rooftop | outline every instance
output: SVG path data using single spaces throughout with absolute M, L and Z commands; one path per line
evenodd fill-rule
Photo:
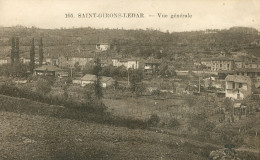
M 91 74 L 87 74 L 81 78 L 81 80 L 86 81 L 96 81 L 97 80 L 96 75 Z M 102 82 L 106 82 L 114 79 L 111 77 L 102 76 L 101 79 Z
M 105 43 L 99 42 L 101 43 L 97 43 L 98 46 L 98 44 L 101 45 L 109 45 L 109 43 Z
M 161 60 L 152 58 L 150 59 L 145 60 L 144 64 L 145 63 L 150 63 L 157 64 L 161 63 Z
M 235 70 L 233 71 L 235 72 L 260 72 L 260 69 L 258 68 L 239 68 Z
M 88 81 L 96 81 L 96 76 L 91 74 L 87 74 L 81 78 L 81 80 Z
M 225 80 L 227 81 L 231 81 L 241 83 L 251 83 L 251 78 L 247 76 L 237 75 L 228 75 Z
M 232 61 L 235 60 L 229 57 L 214 57 L 212 58 L 202 58 L 201 61 Z

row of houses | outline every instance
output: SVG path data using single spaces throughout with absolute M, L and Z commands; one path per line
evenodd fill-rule
M 46 65 L 56 66 L 62 69 L 69 68 L 74 68 L 76 64 L 82 68 L 80 69 L 84 69 L 88 64 L 93 64 L 94 62 L 94 56 L 87 56 L 81 55 L 81 56 L 71 54 L 71 55 L 67 56 L 63 55 L 55 57 L 56 56 L 51 56 L 47 55 L 47 57 L 44 57 L 43 64 Z M 109 59 L 101 59 L 101 66 L 104 67 L 110 65 L 117 67 L 123 66 L 127 69 L 140 69 L 140 60 L 139 60 L 135 58 L 113 58 Z M 161 60 L 155 59 L 149 59 L 141 62 L 143 63 L 142 68 L 144 72 L 151 73 L 157 72 L 161 63 Z M 20 58 L 20 62 L 25 64 L 29 64 L 30 62 L 30 57 L 28 56 L 23 56 Z M 0 58 L 0 65 L 11 63 L 10 57 L 6 57 L 4 58 Z M 39 61 L 37 56 L 35 59 L 35 63 L 39 65 Z
M 258 61 L 253 61 L 253 58 L 245 57 L 241 58 L 237 58 L 221 57 L 218 57 L 214 58 L 204 58 L 201 60 L 201 64 L 206 66 L 207 69 L 213 71 L 228 71 L 236 69 L 245 68 L 259 68 L 260 70 L 260 62 Z
M 42 65 L 42 66 L 35 69 L 34 70 L 34 75 L 37 76 L 44 76 L 61 77 L 59 78 L 65 77 L 69 77 L 68 72 L 62 69 L 52 65 Z M 83 76 L 84 77 L 74 79 L 73 82 L 74 84 L 78 84 L 82 86 L 86 86 L 88 84 L 94 84 L 97 79 L 98 78 L 94 75 L 90 74 L 87 74 Z M 102 76 L 101 79 L 101 86 L 105 88 L 114 84 L 115 80 L 111 77 Z

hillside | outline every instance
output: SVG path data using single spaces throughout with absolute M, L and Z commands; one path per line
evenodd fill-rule
M 2 27 L 0 30 L 0 55 L 8 55 L 10 51 L 10 38 L 17 35 L 20 39 L 21 52 L 29 52 L 30 40 L 34 37 L 36 41 L 35 44 L 38 45 L 38 39 L 43 36 L 44 52 L 46 54 L 54 55 L 65 54 L 70 54 L 78 51 L 78 48 L 86 54 L 90 51 L 94 50 L 96 42 L 106 42 L 111 44 L 111 53 L 121 54 L 129 56 L 142 57 L 153 56 L 157 54 L 161 48 L 163 52 L 162 56 L 172 58 L 175 54 L 192 53 L 218 54 L 221 51 L 239 51 L 250 50 L 249 52 L 259 57 L 259 45 L 253 44 L 255 42 L 259 41 L 260 37 L 257 30 L 250 28 L 236 27 L 225 30 L 219 30 L 213 33 L 209 33 L 205 31 L 179 32 L 162 32 L 158 30 L 135 30 L 113 29 L 76 28 L 64 29 L 44 29 L 20 27 Z
M 187 159 L 207 159 L 210 149 L 213 150 L 215 147 L 205 145 L 199 142 L 190 142 L 185 139 L 171 135 L 160 133 L 153 131 L 137 129 L 130 129 L 123 127 L 118 127 L 89 122 L 85 122 L 69 119 L 57 118 L 50 116 L 42 115 L 38 109 L 41 108 L 50 112 L 59 110 L 62 107 L 48 105 L 31 101 L 26 112 L 19 109 L 24 106 L 28 100 L 9 97 L 4 96 L 0 96 L 0 119 L 1 123 L 0 128 L 0 139 L 1 143 L 0 150 L 0 159 L 161 159 L 183 159 L 184 156 Z M 38 113 L 31 114 L 33 110 L 38 110 Z

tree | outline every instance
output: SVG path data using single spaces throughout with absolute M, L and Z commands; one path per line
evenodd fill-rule
M 101 80 L 102 76 L 101 78 L 100 74 L 102 70 L 101 66 L 101 62 L 99 58 L 98 57 L 95 61 L 95 65 L 96 64 L 94 68 L 94 74 L 95 74 L 97 79 L 94 84 L 95 94 L 98 99 L 101 100 L 103 96 L 102 87 Z
M 231 99 L 227 98 L 226 98 L 223 103 L 223 105 L 226 111 L 233 112 L 233 103 Z
M 157 125 L 160 121 L 160 119 L 158 115 L 156 114 L 152 114 L 148 120 L 147 123 L 148 125 L 153 127 Z
M 39 47 L 39 61 L 40 67 L 42 65 L 44 56 L 43 55 L 43 46 L 42 37 L 40 38 Z
M 118 89 L 119 85 L 118 81 L 116 79 L 113 85 L 114 86 L 114 90 Z
M 34 38 L 32 38 L 32 40 L 30 52 L 30 68 L 31 74 L 33 72 L 35 65 L 35 49 L 34 42 Z
M 41 78 L 40 77 L 37 81 L 37 85 L 36 88 L 39 93 L 44 94 L 48 94 L 51 90 L 52 82 L 47 79 Z
M 142 81 L 143 75 L 142 77 L 142 72 L 139 70 L 133 70 L 131 74 L 130 72 L 130 80 L 131 88 L 132 92 L 133 92 L 137 93 L 138 91 L 138 86 L 141 81 Z
M 159 73 L 159 75 L 164 76 L 168 75 L 167 74 L 166 72 L 168 68 L 168 64 L 164 62 L 164 64 L 163 62 L 160 66 Z
M 19 52 L 19 37 L 16 37 L 15 40 L 15 59 L 16 63 L 20 63 Z
M 93 74 L 94 72 L 94 65 L 89 63 L 88 62 L 82 71 L 82 73 L 83 75 L 88 74 Z
M 11 54 L 10 59 L 11 57 L 11 64 L 13 67 L 15 55 L 15 39 L 16 38 L 12 37 L 11 42 Z
M 135 92 L 137 97 L 138 96 L 142 96 L 143 94 L 144 91 L 145 93 L 146 87 L 144 83 L 139 83 L 136 87 Z
M 80 68 L 79 62 L 77 62 L 74 64 L 75 72 L 80 72 L 81 70 L 81 66 Z
M 28 68 L 28 65 L 19 63 L 15 63 L 13 67 L 12 65 L 11 74 L 12 75 L 16 77 L 26 77 L 28 76 L 27 72 Z

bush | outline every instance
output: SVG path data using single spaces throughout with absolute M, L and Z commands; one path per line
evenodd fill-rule
M 158 115 L 154 114 L 153 113 L 147 122 L 148 125 L 151 126 L 155 126 L 159 123 L 160 119 Z
M 154 90 L 153 90 L 151 94 L 156 96 L 159 97 L 161 93 L 162 92 L 158 89 Z
M 174 128 L 180 126 L 180 122 L 175 118 L 172 119 L 171 118 L 167 126 L 170 128 Z
M 90 112 L 103 113 L 106 108 L 103 104 L 99 104 L 95 103 L 96 101 L 88 103 L 89 102 L 83 103 L 79 103 L 76 101 L 69 99 L 65 99 L 64 97 L 60 96 L 46 96 L 44 93 L 40 92 L 34 92 L 30 90 L 26 89 L 22 89 L 14 86 L 12 85 L 3 85 L 1 86 L 0 87 L 0 94 L 1 94 L 14 97 L 24 98 L 36 101 L 53 105 L 61 105 L 68 108 L 73 108 L 83 110 Z

